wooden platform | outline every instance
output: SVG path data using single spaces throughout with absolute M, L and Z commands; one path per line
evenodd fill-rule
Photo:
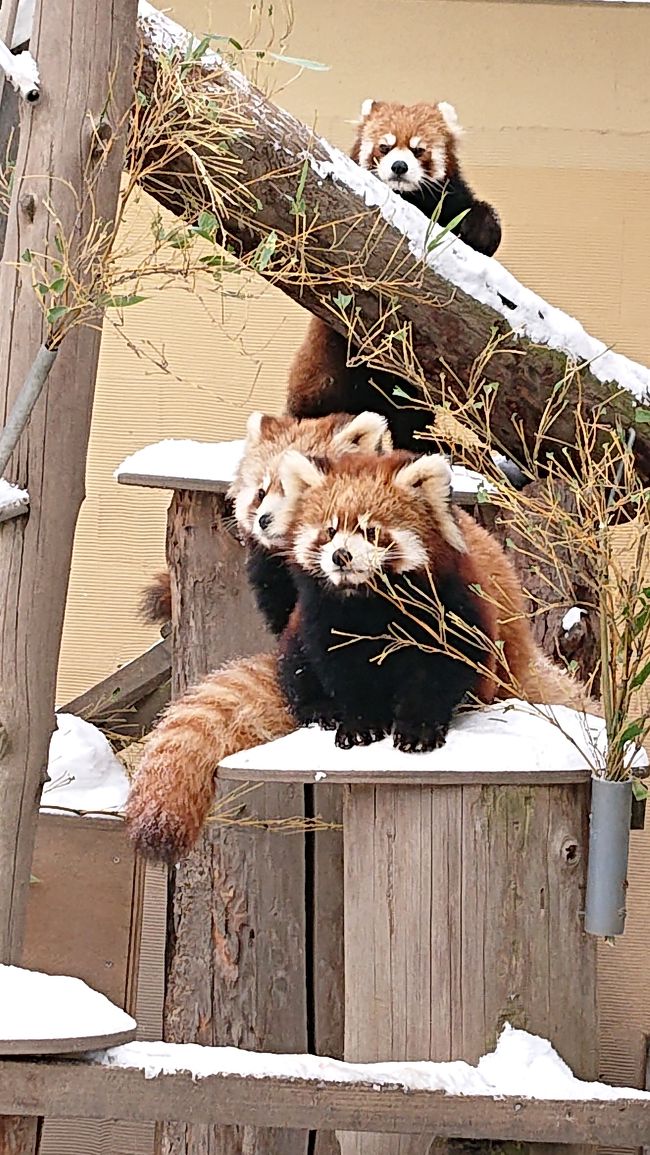
M 449 1095 L 442 1092 L 408 1091 L 398 1087 L 353 1083 L 319 1083 L 315 1081 L 216 1075 L 195 1079 L 186 1072 L 147 1078 L 141 1069 L 111 1069 L 95 1061 L 22 1060 L 0 1060 L 0 1112 L 52 1118 L 162 1120 L 320 1130 L 370 1131 L 460 1138 L 489 1139 L 567 1144 L 612 1144 L 631 1147 L 642 1145 L 650 1136 L 650 1100 L 532 1100 L 511 1096 L 499 1098 Z

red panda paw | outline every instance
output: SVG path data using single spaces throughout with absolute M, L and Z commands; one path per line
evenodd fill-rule
M 449 726 L 445 723 L 420 723 L 412 724 L 401 722 L 395 726 L 393 737 L 393 744 L 398 750 L 409 753 L 428 752 L 444 746 Z
M 355 746 L 366 746 L 382 739 L 387 735 L 384 726 L 370 726 L 366 727 L 342 724 L 338 728 L 335 739 L 336 746 L 342 749 L 349 749 Z
M 502 234 L 499 217 L 496 211 L 487 201 L 475 201 L 470 211 L 458 227 L 458 236 L 473 249 L 488 256 L 492 256 L 500 245 Z

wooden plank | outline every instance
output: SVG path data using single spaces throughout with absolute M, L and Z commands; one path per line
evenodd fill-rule
M 126 1007 L 132 898 L 135 874 L 135 858 L 124 824 L 117 820 L 41 814 L 39 818 L 32 875 L 38 880 L 30 887 L 22 964 L 32 969 L 74 976 L 81 979 L 120 1006 Z
M 221 480 L 196 477 L 183 477 L 158 474 L 149 474 L 120 472 L 117 477 L 118 484 L 135 486 L 183 491 L 183 490 L 210 493 L 225 494 L 230 484 L 230 480 Z
M 190 855 L 179 864 L 171 875 L 164 1036 L 169 1041 L 235 1045 L 274 1050 L 307 1051 L 307 965 L 305 955 L 305 856 L 303 832 L 283 836 L 262 828 L 237 829 L 213 822 Z M 271 649 L 272 643 L 264 627 L 245 578 L 243 548 L 227 529 L 223 495 L 180 491 L 175 493 L 169 512 L 168 551 L 175 611 L 173 625 L 173 688 L 176 695 L 228 659 Z M 164 1128 L 163 1147 L 167 1155 L 206 1155 L 217 1148 L 222 1155 L 306 1155 L 308 1134 L 280 1135 L 267 1128 L 253 1135 L 241 1128 L 188 1127 L 170 1124 Z M 268 784 L 246 797 L 248 815 L 269 818 L 304 816 L 303 790 L 295 785 Z M 232 789 L 222 785 L 216 793 L 219 799 Z
M 171 636 L 164 636 L 161 641 L 82 694 L 58 708 L 60 713 L 70 713 L 92 721 L 96 724 L 108 723 L 114 732 L 137 738 L 149 728 L 154 718 L 168 702 L 171 692 Z
M 462 786 L 481 785 L 570 785 L 583 784 L 590 781 L 591 773 L 588 769 L 532 770 L 484 770 L 480 768 L 431 770 L 419 768 L 427 754 L 404 755 L 414 763 L 414 770 L 367 770 L 335 765 L 334 760 L 345 756 L 332 748 L 332 763 L 322 770 L 307 769 L 300 767 L 257 767 L 249 763 L 247 754 L 238 765 L 239 756 L 235 755 L 218 768 L 217 777 L 223 781 L 245 781 L 265 783 L 314 783 L 316 773 L 323 773 L 329 783 L 339 786 L 352 785 L 398 785 L 407 787 L 458 785 Z
M 217 1074 L 195 1079 L 186 1072 L 147 1078 L 143 1070 L 107 1068 L 94 1061 L 0 1060 L 0 1114 L 12 1110 L 28 1116 L 45 1115 L 52 1118 L 159 1120 L 178 1119 L 194 1125 L 214 1123 L 297 1129 L 341 1129 L 360 1132 L 371 1127 L 379 1133 L 567 1144 L 608 1142 L 638 1147 L 650 1132 L 650 1100 L 546 1100 L 507 1096 L 497 1099 L 480 1096 L 448 1096 L 441 1092 L 405 1091 L 403 1087 L 379 1086 L 368 1083 L 340 1084 L 299 1079 L 253 1078 Z
M 506 1021 L 549 1039 L 580 1078 L 597 1077 L 596 942 L 584 933 L 581 917 L 585 883 L 589 785 L 501 786 L 444 787 L 348 786 L 345 796 L 344 823 L 345 889 L 345 1059 L 354 1062 L 463 1059 L 472 1064 L 493 1047 Z M 394 1140 L 376 1135 L 339 1135 L 343 1155 L 426 1155 L 434 1135 Z

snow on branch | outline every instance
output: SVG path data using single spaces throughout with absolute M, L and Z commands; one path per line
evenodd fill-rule
M 186 148 L 182 121 L 177 119 L 165 153 L 158 134 L 141 182 L 161 204 L 183 218 L 194 221 L 204 208 L 216 212 L 227 242 L 256 270 L 360 347 L 363 335 L 378 334 L 385 360 L 376 364 L 412 380 L 404 361 L 405 343 L 434 403 L 441 402 L 441 371 L 466 384 L 477 364 L 498 390 L 492 406 L 493 427 L 501 449 L 521 460 L 521 443 L 539 445 L 539 431 L 549 403 L 561 385 L 561 411 L 553 412 L 553 443 L 571 446 L 575 443 L 573 418 L 576 406 L 598 413 L 604 431 L 636 424 L 636 407 L 650 399 L 650 370 L 612 350 L 586 332 L 580 323 L 519 283 L 498 261 L 477 253 L 448 235 L 436 243 L 440 230 L 421 213 L 262 94 L 244 76 L 143 0 L 138 7 L 144 46 L 138 81 L 142 96 L 143 140 L 161 88 L 161 60 L 180 59 L 188 106 L 185 123 L 193 148 Z M 201 116 L 205 116 L 205 139 L 210 135 L 209 116 L 201 110 L 209 102 L 212 119 L 219 105 L 236 110 L 250 128 L 233 132 L 224 147 L 238 161 L 240 187 L 254 193 L 255 203 L 247 213 L 240 199 L 223 196 L 209 150 L 196 159 L 201 139 Z M 644 412 L 639 414 L 635 453 L 643 474 L 650 477 L 650 444 Z M 187 63 L 194 55 L 198 58 L 191 83 Z M 389 335 L 402 330 L 399 342 Z

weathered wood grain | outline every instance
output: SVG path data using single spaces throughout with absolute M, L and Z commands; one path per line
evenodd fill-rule
M 344 817 L 345 875 L 345 1058 L 351 1061 L 463 1059 L 472 1063 L 494 1046 L 505 1021 L 548 1038 L 580 1078 L 597 1076 L 597 1035 L 595 941 L 584 933 L 581 916 L 585 882 L 589 785 L 566 785 L 409 787 L 360 785 L 346 787 Z M 342 1155 L 426 1155 L 434 1135 L 393 1139 L 364 1135 L 340 1135 Z
M 4 522 L 0 529 L 0 899 L 0 961 L 20 960 L 39 796 L 54 719 L 55 685 L 75 526 L 84 494 L 85 465 L 101 329 L 97 316 L 92 326 L 77 326 L 65 339 L 48 381 L 6 471 L 7 479 L 30 491 L 30 515 Z M 109 235 L 116 209 L 123 155 L 125 117 L 133 98 L 132 69 L 137 0 L 116 0 L 97 9 L 64 0 L 56 5 L 37 3 L 32 50 L 39 63 L 42 97 L 37 105 L 21 104 L 21 126 L 0 274 L 0 425 L 4 425 L 40 346 L 49 337 L 42 304 L 32 285 L 32 269 L 20 260 L 25 250 L 55 254 L 55 232 L 69 245 L 74 268 L 77 242 L 93 226 Z M 34 1150 L 37 1139 L 32 1122 L 17 1125 L 4 1120 L 0 1147 L 23 1154 Z M 104 122 L 105 146 L 98 149 L 93 126 Z M 76 273 L 83 282 L 92 276 L 95 268 L 83 268 Z
M 174 1118 L 196 1125 L 219 1122 L 296 1129 L 337 1128 L 360 1132 L 372 1125 L 378 1133 L 518 1141 L 559 1145 L 608 1143 L 630 1147 L 639 1146 L 650 1132 L 650 1100 L 545 1100 L 508 1096 L 500 1098 L 457 1096 L 367 1084 L 335 1084 L 273 1078 L 249 1079 L 233 1076 L 213 1075 L 195 1080 L 186 1072 L 146 1079 L 143 1070 L 108 1069 L 95 1062 L 0 1060 L 0 1112 L 14 1106 L 24 1115 L 46 1115 L 53 1118 L 126 1118 L 136 1120 L 160 1120 Z
M 168 1041 L 239 1045 L 256 1049 L 305 1051 L 307 1047 L 304 833 L 281 835 L 262 828 L 242 830 L 211 822 L 194 851 L 174 869 L 171 879 L 164 1032 Z M 219 494 L 175 492 L 169 513 L 168 552 L 172 582 L 173 623 L 172 627 L 173 693 L 177 694 L 228 659 L 270 649 L 273 644 L 262 623 L 245 578 L 243 549 L 224 523 L 224 498 Z M 281 1134 L 264 1129 L 252 1134 L 245 1126 L 219 1130 L 204 1123 L 190 1126 L 170 1124 L 162 1128 L 161 1151 L 166 1155 L 238 1155 L 242 1150 L 255 1155 L 306 1155 L 308 1134 Z M 301 786 L 267 784 L 242 799 L 248 815 L 269 818 L 303 816 L 303 792 Z M 221 785 L 217 791 L 217 802 L 233 788 Z

